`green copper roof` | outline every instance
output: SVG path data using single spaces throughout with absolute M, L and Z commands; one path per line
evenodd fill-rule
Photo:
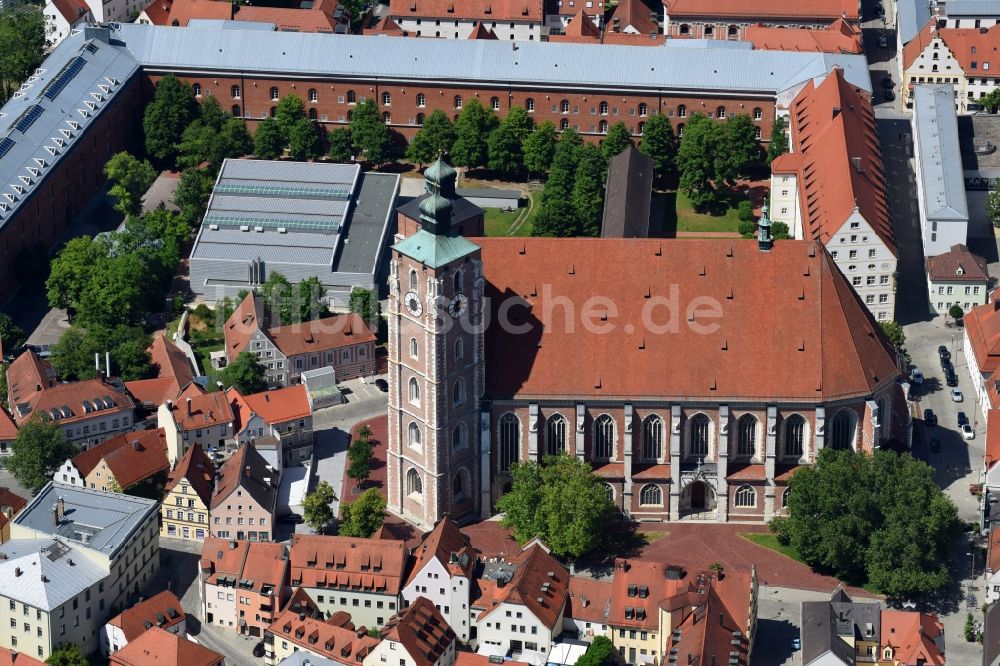
M 422 229 L 396 244 L 393 249 L 406 256 L 431 268 L 435 269 L 480 250 L 479 246 L 461 236 L 448 236 L 436 235 Z
M 439 156 L 435 162 L 425 170 L 424 176 L 427 181 L 434 183 L 440 186 L 443 181 L 457 178 L 457 172 Z

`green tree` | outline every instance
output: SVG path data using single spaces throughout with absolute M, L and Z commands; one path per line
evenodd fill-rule
M 111 326 L 123 321 L 127 322 L 135 320 L 146 312 L 148 293 L 144 290 L 149 287 L 145 282 L 147 267 L 141 257 L 135 254 L 124 254 L 107 258 L 101 272 L 92 274 L 81 292 L 77 308 L 77 319 L 84 325 L 98 324 Z
M 512 469 L 512 489 L 497 502 L 497 510 L 505 514 L 502 525 L 513 529 L 515 539 L 522 544 L 537 536 L 543 540 L 557 556 L 575 559 L 593 551 L 605 542 L 605 535 L 614 516 L 614 504 L 607 496 L 603 482 L 597 477 L 589 463 L 569 455 L 559 455 L 548 458 L 541 463 L 534 461 L 515 464 Z
M 104 248 L 91 237 L 81 236 L 69 241 L 59 252 L 51 262 L 49 275 L 46 281 L 46 293 L 49 305 L 55 308 L 64 308 L 74 307 L 79 303 L 83 290 L 88 284 L 93 274 L 101 270 L 106 260 Z
M 553 161 L 557 142 L 557 135 L 554 123 L 550 121 L 543 121 L 523 140 L 522 147 L 525 167 L 530 175 L 547 173 Z
M 110 158 L 105 165 L 104 171 L 106 176 L 114 183 L 108 192 L 117 199 L 115 209 L 125 215 L 138 215 L 142 208 L 141 198 L 153 183 L 157 176 L 156 171 L 147 160 L 139 160 L 126 152 L 119 152 Z
M 176 154 L 176 147 L 180 144 L 184 130 L 198 116 L 199 108 L 192 89 L 187 83 L 181 81 L 172 75 L 167 75 L 157 84 L 153 100 L 146 108 L 143 121 L 146 149 L 149 154 L 160 160 L 171 160 Z
M 998 109 L 1000 109 L 1000 88 L 995 88 L 979 100 L 979 103 L 983 105 L 990 113 L 997 113 Z
M 281 325 L 292 324 L 298 311 L 293 284 L 280 272 L 270 272 L 266 280 L 261 286 L 261 292 L 266 306 L 273 316 L 277 318 Z
M 0 59 L 0 104 L 6 103 L 12 94 L 42 63 L 45 57 L 47 29 L 47 22 L 40 5 L 26 3 L 13 5 L 0 11 L 0 54 L 4 54 Z
M 786 222 L 772 222 L 771 227 L 771 235 L 774 240 L 784 240 L 791 239 L 789 228 Z
M 382 119 L 374 99 L 369 98 L 358 104 L 351 117 L 350 127 L 355 145 L 360 149 L 365 159 L 375 164 L 380 164 L 389 158 L 391 146 L 391 134 L 389 129 Z
M 222 109 L 216 97 L 212 95 L 207 95 L 203 97 L 199 106 L 199 115 L 200 121 L 204 126 L 208 127 L 217 132 L 220 131 L 230 115 Z
M 217 130 L 203 124 L 200 119 L 196 119 L 183 131 L 180 144 L 178 145 L 176 163 L 179 168 L 184 169 L 198 166 L 209 159 L 215 139 L 218 134 Z
M 771 137 L 767 150 L 767 163 L 770 164 L 776 157 L 789 151 L 789 145 L 788 138 L 783 117 L 777 117 L 773 123 Z
M 99 325 L 90 325 L 85 329 L 78 326 L 72 326 L 64 332 L 57 343 L 52 346 L 50 361 L 60 377 L 67 380 L 93 379 L 97 371 L 94 365 L 95 354 L 99 355 L 103 371 L 105 352 L 109 352 L 112 360 L 112 373 L 127 381 L 147 378 L 151 371 L 151 360 L 148 350 L 150 339 L 141 328 L 118 325 L 111 328 Z
M 239 158 L 253 153 L 254 149 L 253 139 L 247 129 L 244 121 L 234 118 L 229 118 L 224 123 L 212 141 L 208 156 L 209 160 L 216 171 L 221 167 L 223 161 L 228 158 Z
M 312 493 L 306 495 L 302 502 L 303 516 L 305 523 L 317 531 L 322 531 L 335 517 L 331 504 L 337 499 L 331 484 L 326 481 L 320 481 Z
M 294 305 L 298 310 L 293 316 L 293 321 L 310 321 L 324 317 L 329 312 L 325 300 L 326 289 L 315 275 L 298 282 L 294 289 L 295 299 Z
M 757 128 L 748 114 L 737 114 L 728 118 L 722 127 L 724 132 L 724 147 L 718 154 L 724 165 L 723 171 L 727 181 L 736 177 L 749 175 L 760 164 L 761 153 L 760 142 L 756 137 Z
M 370 460 L 374 452 L 374 448 L 370 440 L 367 436 L 361 436 L 359 432 L 359 435 L 352 443 L 348 450 L 348 456 L 349 464 L 346 473 L 348 476 L 358 482 L 360 488 L 370 475 Z
M 359 315 L 371 328 L 375 327 L 379 307 L 377 295 L 375 291 L 358 287 L 354 287 L 351 292 L 349 298 L 349 307 L 350 311 Z
M 287 143 L 277 122 L 274 118 L 265 118 L 258 126 L 254 134 L 254 153 L 259 159 L 270 160 L 274 160 L 281 156 Z
M 65 644 L 56 648 L 45 662 L 49 666 L 89 666 L 89 662 L 77 645 Z
M 3 351 L 3 355 L 15 353 L 23 346 L 26 340 L 26 336 L 22 328 L 16 324 L 12 318 L 6 313 L 0 313 L 0 347 Z
M 680 173 L 679 187 L 689 198 L 696 210 L 705 210 L 717 201 L 717 194 L 714 182 L 717 178 L 717 164 L 724 137 L 721 125 L 699 113 L 693 113 L 687 122 L 677 155 L 677 166 Z
M 196 169 L 187 169 L 182 173 L 174 194 L 174 204 L 179 208 L 184 219 L 193 227 L 197 225 L 205 211 L 213 186 L 214 181 L 210 174 L 202 170 Z
M 5 466 L 23 486 L 34 493 L 41 489 L 51 478 L 60 465 L 77 453 L 75 446 L 66 441 L 61 427 L 57 422 L 43 419 L 36 414 L 21 426 L 11 448 L 11 455 L 7 458 Z
M 676 169 L 676 138 L 670 120 L 661 113 L 654 113 L 645 124 L 639 146 L 639 150 L 647 155 L 652 159 L 656 176 L 662 179 L 673 175 Z
M 345 127 L 336 129 L 328 135 L 328 139 L 330 146 L 328 154 L 331 160 L 336 162 L 347 163 L 352 161 L 356 153 L 356 149 L 351 131 L 349 127 Z
M 452 149 L 451 157 L 454 164 L 471 168 L 484 167 L 488 164 L 489 157 L 488 146 L 488 138 L 493 129 L 498 125 L 497 119 L 493 113 L 483 107 L 477 99 L 470 99 L 464 106 L 455 124 L 455 139 Z
M 236 359 L 224 368 L 221 374 L 223 383 L 228 386 L 234 386 L 243 395 L 261 392 L 267 389 L 266 372 L 264 367 L 253 354 L 244 351 L 239 354 Z
M 315 123 L 306 118 L 301 118 L 293 124 L 290 130 L 289 152 L 292 159 L 302 161 L 312 159 L 322 154 L 320 133 Z
M 605 189 L 604 185 L 607 172 L 607 161 L 597 146 L 588 143 L 580 147 L 579 151 L 572 195 L 572 203 L 575 210 L 578 226 L 577 235 L 600 237 L 603 213 Z
M 285 95 L 277 102 L 274 118 L 283 140 L 286 145 L 290 142 L 293 127 L 302 120 L 306 118 L 305 106 L 301 98 L 295 95 Z
M 952 319 L 956 320 L 962 319 L 964 315 L 964 311 L 961 305 L 960 306 L 957 302 L 949 307 L 948 314 Z
M 897 350 L 901 350 L 905 348 L 906 339 L 903 327 L 897 321 L 880 321 L 880 325 L 886 336 Z
M 439 155 L 451 152 L 455 137 L 455 129 L 451 121 L 442 110 L 434 110 L 428 117 L 407 148 L 406 155 L 407 159 L 419 165 L 432 163 Z
M 855 583 L 870 583 L 882 593 L 894 598 L 936 591 L 948 583 L 947 559 L 954 540 L 962 529 L 955 507 L 934 482 L 932 468 L 908 455 L 880 449 L 873 454 L 827 448 L 820 451 L 816 465 L 797 472 L 789 482 L 788 517 L 772 520 L 772 526 L 782 543 L 792 546 L 810 566 Z
M 604 636 L 595 636 L 585 652 L 577 661 L 575 666 L 603 666 L 604 664 L 611 663 L 611 658 L 614 652 L 614 646 L 611 640 Z
M 987 216 L 994 227 L 1000 227 L 1000 178 L 998 178 L 990 192 L 988 193 L 986 201 L 986 208 Z M 999 88 L 994 92 L 1000 92 Z
M 344 536 L 362 538 L 370 538 L 381 526 L 384 520 L 386 501 L 377 488 L 370 488 L 360 495 L 354 503 L 341 503 L 341 516 L 338 534 Z
M 576 168 L 583 141 L 574 129 L 568 129 L 563 134 L 556 147 L 548 180 L 542 193 L 539 213 L 534 223 L 533 236 L 549 236 L 566 237 L 578 235 L 578 222 L 572 200 Z
M 523 107 L 513 107 L 496 129 L 490 133 L 487 143 L 489 168 L 509 177 L 518 176 L 524 169 L 523 143 L 532 132 L 534 124 L 533 120 Z
M 608 160 L 625 150 L 631 143 L 631 135 L 627 127 L 624 122 L 618 122 L 610 126 L 605 138 L 601 141 L 600 150 L 604 157 Z

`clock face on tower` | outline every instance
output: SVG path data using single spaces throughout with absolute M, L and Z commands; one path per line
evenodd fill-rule
M 463 294 L 457 294 L 450 302 L 448 306 L 448 312 L 452 318 L 458 318 L 465 312 L 468 302 L 467 296 Z
M 415 292 L 411 291 L 405 294 L 404 299 L 405 307 L 410 314 L 414 316 L 420 316 L 422 312 L 422 304 L 418 296 Z

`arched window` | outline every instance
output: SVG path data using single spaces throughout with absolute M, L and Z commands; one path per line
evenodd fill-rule
M 535 108 L 535 104 L 533 98 L 527 98 L 525 101 L 525 109 L 530 113 L 534 112 Z
M 663 421 L 659 416 L 653 415 L 645 419 L 643 426 L 643 441 L 642 456 L 644 460 L 651 461 L 659 460 L 662 456 L 663 448 Z
M 566 451 L 567 443 L 567 420 L 560 414 L 555 414 L 548 419 L 546 427 L 546 450 L 548 455 L 557 455 Z
M 424 93 L 418 93 L 416 97 L 417 105 L 419 107 L 426 107 L 426 98 Z
M 423 126 L 425 121 L 425 115 L 422 113 L 418 113 L 416 116 L 416 125 L 421 126 Z
M 703 32 L 703 36 L 707 38 L 714 36 L 714 25 L 708 24 L 704 26 Z
M 202 94 L 202 88 L 200 83 L 193 83 L 192 87 L 194 94 L 196 97 L 200 97 Z
M 739 507 L 756 507 L 756 492 L 752 486 L 744 485 L 738 488 L 735 495 L 734 506 Z
M 356 104 L 356 94 L 354 90 L 348 90 L 346 95 L 347 103 L 350 104 Z
M 408 392 L 409 402 L 418 406 L 420 402 L 420 392 L 419 385 L 416 378 L 411 377 L 408 384 Z
M 756 452 L 757 419 L 751 414 L 746 414 L 739 418 L 738 427 L 738 440 L 737 455 L 742 456 L 754 456 Z
M 409 273 L 409 290 L 416 290 L 418 286 L 418 278 L 416 270 L 411 269 Z
M 639 116 L 646 116 L 648 112 L 648 107 L 646 103 L 640 103 L 638 107 L 638 112 Z
M 708 455 L 709 447 L 709 432 L 710 422 L 708 417 L 704 414 L 699 413 L 692 417 L 689 425 L 690 437 L 690 455 L 693 456 L 703 457 Z
M 564 118 L 560 120 L 560 130 L 564 131 L 568 129 L 570 124 L 568 118 Z
M 613 457 L 616 440 L 615 425 L 614 421 L 610 415 L 605 414 L 598 417 L 594 423 L 594 458 L 598 460 L 608 460 Z
M 241 91 L 240 86 L 234 84 L 231 88 L 231 96 L 233 99 L 237 99 L 241 97 Z
M 737 39 L 738 35 L 738 27 L 735 25 L 730 25 L 728 28 L 728 38 L 733 40 Z
M 637 134 L 641 136 L 644 132 L 645 123 L 641 122 L 637 124 Z
M 464 353 L 464 342 L 462 338 L 460 338 L 455 341 L 454 348 L 454 360 L 462 360 Z
M 689 35 L 690 33 L 690 26 L 687 24 L 681 24 L 679 28 L 679 34 L 684 35 Z
M 831 436 L 830 440 L 832 448 L 836 450 L 845 450 L 853 448 L 854 442 L 854 420 L 850 412 L 845 409 L 841 409 L 834 417 L 831 424 Z
M 499 459 L 499 471 L 504 472 L 509 471 L 513 463 L 518 462 L 520 450 L 520 424 L 516 416 L 509 412 L 501 416 L 498 427 Z
M 317 111 L 315 107 L 310 107 L 307 114 L 309 119 L 312 120 L 317 120 L 318 114 L 317 116 Z
M 453 388 L 453 405 L 457 407 L 465 403 L 466 397 L 466 384 L 464 379 L 460 377 L 455 382 Z
M 725 107 L 721 106 L 719 106 L 716 110 L 716 114 L 717 118 L 721 120 L 726 118 L 726 111 Z
M 565 114 L 569 113 L 570 109 L 570 104 L 568 100 L 562 100 L 560 104 L 560 109 L 561 113 Z
M 457 109 L 462 109 L 463 107 L 463 101 L 461 96 L 457 95 L 454 98 L 454 108 Z
M 308 98 L 309 102 L 314 103 L 318 102 L 318 93 L 316 89 L 308 89 Z
M 606 120 L 601 120 L 599 123 L 599 132 L 603 134 L 606 134 L 608 130 L 608 121 Z
M 231 111 L 233 117 L 237 118 L 242 117 L 242 111 L 241 106 L 237 104 L 232 106 Z
M 179 20 L 175 18 L 171 22 L 171 26 L 174 27 L 178 27 L 179 25 Z
M 686 105 L 679 105 L 677 111 L 678 117 L 681 118 L 685 118 L 686 116 Z
M 762 137 L 762 130 L 760 127 L 756 127 L 755 130 L 755 139 L 759 141 Z
M 422 483 L 419 475 L 416 470 L 411 468 L 407 473 L 406 480 L 406 487 L 407 495 L 414 496 L 418 496 L 422 495 Z
M 390 106 L 391 104 L 391 94 L 385 91 L 382 95 L 382 102 L 383 106 Z
M 677 130 L 677 134 L 678 138 L 682 138 L 683 137 L 684 129 L 684 124 L 679 124 Z
M 615 491 L 613 487 L 609 484 L 605 482 L 604 487 L 607 499 L 612 503 L 616 502 L 615 501 Z
M 273 101 L 277 101 L 279 98 L 279 91 L 277 87 L 271 87 L 270 90 L 270 99 Z
M 782 508 L 787 508 L 789 499 L 791 492 L 791 488 L 786 488 L 782 495 L 782 499 L 781 504 Z
M 269 112 L 270 117 L 274 118 L 276 115 L 276 107 L 271 106 Z
M 418 345 L 416 338 L 410 338 L 409 345 L 409 353 L 411 357 L 415 359 L 419 358 Z
M 462 500 L 466 498 L 468 494 L 469 483 L 468 480 L 468 472 L 464 469 L 459 469 L 453 480 L 453 495 L 456 500 Z
M 762 118 L 762 109 L 759 107 L 755 107 L 753 110 L 753 119 L 756 120 L 761 120 Z
M 411 422 L 408 427 L 408 443 L 411 448 L 419 448 L 421 444 L 421 439 L 419 426 L 415 422 Z
M 455 293 L 461 293 L 463 286 L 463 275 L 460 270 L 456 270 L 452 277 L 453 283 L 453 289 Z
M 605 101 L 601 101 L 599 104 L 599 111 L 600 115 L 607 115 L 609 111 L 609 104 Z
M 647 484 L 640 490 L 640 505 L 646 506 L 655 505 L 662 505 L 662 492 L 659 486 L 652 484 Z
M 494 96 L 490 101 L 490 107 L 495 111 L 500 111 L 500 102 L 499 98 Z
M 785 445 L 784 456 L 789 457 L 800 458 L 803 454 L 805 431 L 805 420 L 801 415 L 795 414 L 787 419 L 785 427 Z
M 467 433 L 467 429 L 464 423 L 459 422 L 452 432 L 452 446 L 453 450 L 459 450 L 464 449 L 468 442 Z
M 387 125 L 391 123 L 391 116 L 389 112 L 383 112 L 382 117 L 383 123 Z

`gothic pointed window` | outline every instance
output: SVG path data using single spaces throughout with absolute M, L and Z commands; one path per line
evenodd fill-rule
M 419 448 L 421 444 L 420 428 L 415 422 L 411 422 L 408 427 L 408 445 L 413 448 Z
M 659 486 L 652 484 L 648 484 L 643 486 L 640 492 L 640 504 L 645 506 L 656 505 L 662 505 L 662 492 Z
M 461 422 L 457 424 L 452 433 L 452 449 L 456 451 L 466 448 L 468 442 L 466 425 Z
M 557 455 L 566 452 L 567 448 L 567 419 L 560 414 L 555 414 L 549 418 L 547 422 L 545 435 L 546 441 L 546 451 L 547 455 Z
M 504 472 L 509 471 L 512 465 L 518 461 L 520 453 L 520 423 L 516 416 L 509 412 L 501 416 L 498 426 L 499 471 Z
M 420 390 L 418 381 L 414 378 L 411 377 L 408 384 L 408 396 L 410 404 L 419 405 L 420 403 Z
M 742 456 L 751 457 L 756 454 L 757 420 L 752 414 L 745 414 L 738 420 L 738 440 L 737 455 Z
M 464 379 L 460 377 L 455 382 L 453 388 L 453 405 L 457 407 L 465 403 L 466 397 L 466 384 Z
M 855 431 L 854 419 L 848 410 L 842 408 L 833 418 L 830 428 L 831 435 L 830 444 L 835 450 L 847 450 L 853 448 L 855 436 L 854 429 Z
M 655 415 L 647 417 L 643 423 L 643 443 L 642 456 L 644 460 L 652 462 L 662 458 L 663 448 L 663 420 L 658 416 Z
M 615 425 L 614 421 L 610 415 L 605 414 L 598 417 L 594 423 L 594 456 L 595 460 L 609 460 L 613 457 L 616 442 Z
M 422 493 L 422 482 L 418 473 L 414 468 L 407 471 L 406 482 L 406 486 L 407 494 L 416 500 Z
M 805 420 L 801 415 L 795 414 L 787 419 L 785 426 L 785 445 L 784 456 L 789 457 L 800 458 L 803 454 L 805 431 Z
M 743 485 L 738 488 L 735 495 L 734 506 L 744 508 L 751 508 L 756 506 L 756 498 L 757 494 L 753 487 L 747 485 Z
M 710 423 L 709 418 L 704 414 L 700 413 L 693 416 L 689 424 L 690 440 L 689 456 L 704 457 L 708 455 L 709 445 L 709 431 Z

